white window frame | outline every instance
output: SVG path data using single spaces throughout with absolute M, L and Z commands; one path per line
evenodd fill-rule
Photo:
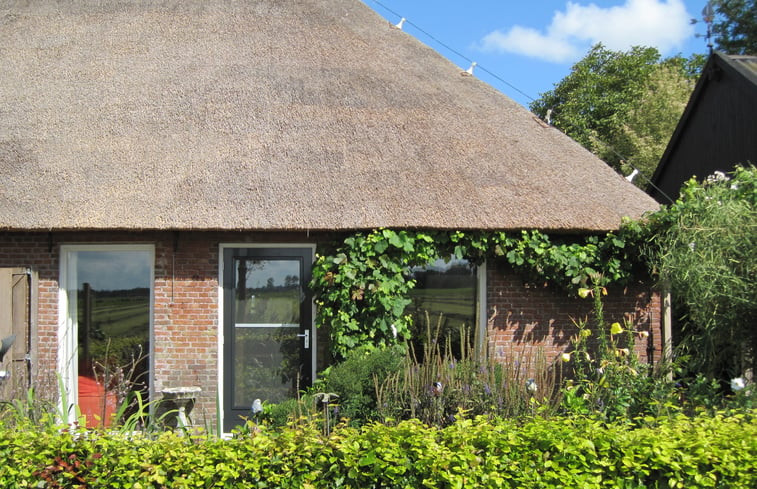
M 476 340 L 477 342 L 477 351 L 481 354 L 485 354 L 485 348 L 488 348 L 487 342 L 488 334 L 488 310 L 487 303 L 488 299 L 487 280 L 487 265 L 484 260 L 477 268 L 477 277 L 478 281 L 477 286 L 477 316 L 478 331 Z
M 78 326 L 73 320 L 70 314 L 70 310 L 76 310 L 77 298 L 75 293 L 69 298 L 69 292 L 77 290 L 76 262 L 78 252 L 95 251 L 117 252 L 122 251 L 145 251 L 149 253 L 150 271 L 149 332 L 150 341 L 149 362 L 149 378 L 148 382 L 150 399 L 154 399 L 154 300 L 155 278 L 155 246 L 151 244 L 103 244 L 64 244 L 60 245 L 58 321 L 58 354 L 57 369 L 64 392 L 59 393 L 59 411 L 65 417 L 62 421 L 68 423 L 76 421 L 73 406 L 78 405 Z

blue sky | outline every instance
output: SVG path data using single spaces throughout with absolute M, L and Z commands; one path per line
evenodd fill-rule
M 403 31 L 418 38 L 463 69 L 467 69 L 471 61 L 476 61 L 475 76 L 492 85 L 520 104 L 527 106 L 531 99 L 550 89 L 570 72 L 571 66 L 585 55 L 593 44 L 601 42 L 610 49 L 625 50 L 634 45 L 654 46 L 665 56 L 707 52 L 706 40 L 699 36 L 707 31 L 701 19 L 706 0 L 494 0 L 362 0 L 394 25 L 404 16 Z M 692 17 L 701 20 L 696 25 L 689 22 Z

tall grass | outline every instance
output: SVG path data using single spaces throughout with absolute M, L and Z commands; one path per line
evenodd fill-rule
M 430 425 L 444 426 L 454 422 L 459 415 L 489 415 L 507 417 L 513 417 L 554 410 L 559 402 L 559 390 L 557 372 L 551 368 L 542 351 L 538 349 L 526 354 L 511 352 L 495 360 L 474 345 L 470 335 L 462 327 L 459 336 L 462 340 L 458 352 L 454 352 L 450 342 L 440 340 L 441 317 L 434 326 L 427 320 L 426 337 L 421 355 L 410 347 L 401 369 L 375 385 L 378 411 L 381 417 L 392 419 L 416 418 Z

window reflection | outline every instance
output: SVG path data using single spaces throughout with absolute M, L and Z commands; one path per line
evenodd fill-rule
M 294 325 L 299 325 L 300 319 L 300 300 L 301 296 L 300 279 L 300 263 L 296 260 L 272 260 L 238 259 L 236 266 L 236 323 Z
M 78 333 L 78 388 L 80 409 L 87 416 L 88 424 L 99 424 L 98 419 L 108 421 L 116 406 L 123 402 L 132 391 L 141 391 L 144 400 L 149 401 L 149 339 L 151 270 L 152 262 L 151 253 L 147 251 L 77 251 L 75 255 L 76 296 L 75 321 Z
M 423 350 L 423 344 L 431 340 L 443 348 L 450 347 L 453 355 L 458 355 L 465 340 L 472 344 L 476 323 L 477 268 L 466 260 L 452 260 L 438 260 L 424 267 L 416 267 L 411 272 L 412 278 L 416 280 L 416 286 L 410 293 L 411 302 L 406 309 L 406 314 L 410 314 L 413 319 L 412 337 L 416 351 L 419 355 Z
M 300 282 L 301 262 L 297 259 L 269 259 L 237 258 L 235 262 L 235 276 L 234 333 L 233 408 L 238 409 L 248 408 L 256 398 L 271 402 L 280 402 L 295 396 L 301 367 L 300 313 L 303 296 Z

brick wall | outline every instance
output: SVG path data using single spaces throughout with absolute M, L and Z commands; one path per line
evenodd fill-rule
M 170 387 L 197 386 L 203 389 L 192 416 L 197 423 L 214 423 L 219 380 L 218 323 L 218 252 L 220 242 L 305 242 L 309 239 L 301 234 L 293 235 L 184 232 L 179 233 L 163 232 L 73 233 L 58 232 L 54 233 L 0 233 L 0 267 L 29 267 L 38 274 L 38 307 L 36 313 L 37 328 L 35 373 L 39 385 L 53 385 L 57 366 L 59 249 L 61 244 L 102 243 L 149 243 L 155 246 L 153 322 L 153 386 L 155 393 Z M 541 347 L 550 363 L 570 347 L 570 338 L 577 332 L 572 320 L 583 318 L 590 314 L 592 303 L 590 299 L 570 299 L 563 291 L 525 285 L 514 273 L 501 263 L 490 263 L 487 268 L 487 306 L 490 316 L 496 307 L 497 314 L 490 323 L 488 333 L 493 355 L 526 354 L 533 346 Z M 605 299 L 606 318 L 609 322 L 629 319 L 637 330 L 650 331 L 649 339 L 637 341 L 636 348 L 642 358 L 657 361 L 661 356 L 660 300 L 658 295 L 644 286 L 612 290 Z M 319 333 L 320 346 L 325 345 Z
M 38 274 L 38 309 L 33 313 L 37 326 L 34 372 L 37 386 L 47 386 L 44 392 L 55 398 L 58 339 L 59 264 L 60 246 L 68 244 L 153 244 L 155 251 L 154 277 L 152 378 L 154 393 L 170 387 L 197 386 L 203 389 L 192 414 L 196 423 L 214 425 L 219 381 L 218 256 L 220 243 L 276 243 L 314 241 L 303 234 L 182 232 L 90 232 L 0 233 L 0 267 L 29 267 Z
M 155 393 L 167 388 L 193 386 L 203 389 L 192 416 L 195 422 L 214 424 L 218 386 L 218 241 L 213 235 L 182 233 L 177 235 L 155 241 L 154 326 L 154 354 L 153 373 Z
M 593 302 L 591 297 L 583 299 L 569 297 L 567 293 L 554 287 L 535 286 L 526 283 L 503 262 L 494 262 L 487 265 L 487 309 L 490 320 L 487 329 L 490 351 L 494 358 L 507 358 L 527 355 L 532 347 L 537 346 L 544 352 L 547 362 L 554 363 L 563 352 L 570 351 L 571 339 L 578 331 L 575 322 L 591 317 Z M 632 324 L 635 331 L 647 331 L 649 336 L 644 338 L 636 334 L 635 349 L 640 358 L 645 361 L 659 361 L 662 351 L 661 316 L 661 303 L 659 294 L 643 284 L 625 288 L 609 288 L 607 296 L 603 297 L 605 321 L 609 324 L 616 322 Z

